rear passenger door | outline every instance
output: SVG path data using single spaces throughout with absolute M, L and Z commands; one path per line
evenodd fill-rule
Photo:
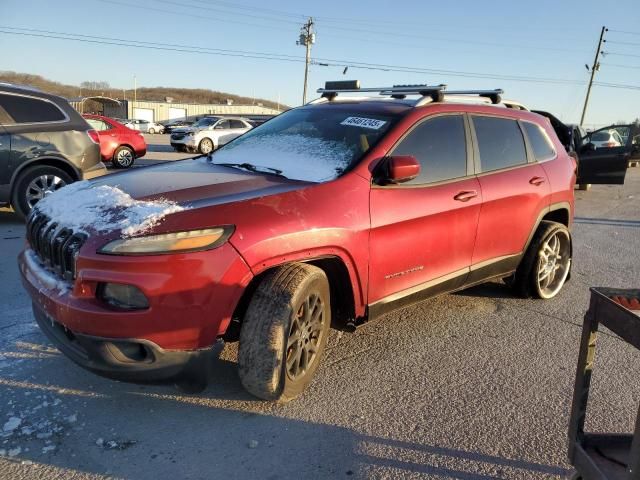
M 421 164 L 421 174 L 414 180 L 396 185 L 373 185 L 370 196 L 371 223 L 370 246 L 369 304 L 383 304 L 390 299 L 408 298 L 412 295 L 426 295 L 456 288 L 466 279 L 472 256 L 481 204 L 480 185 L 474 175 L 468 124 L 464 114 L 446 114 L 426 118 L 412 128 L 391 151 L 390 155 L 413 155 Z
M 469 282 L 514 270 L 540 214 L 549 202 L 550 188 L 543 167 L 528 153 L 520 122 L 511 118 L 477 115 L 471 115 L 475 142 L 476 167 L 483 199 Z M 549 141 L 547 158 L 541 158 L 542 161 L 554 159 L 557 154 Z

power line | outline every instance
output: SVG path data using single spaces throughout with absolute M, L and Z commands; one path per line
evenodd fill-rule
M 279 57 L 290 58 L 298 60 L 303 58 L 298 56 L 283 54 L 259 52 L 254 51 L 238 50 L 204 47 L 193 45 L 151 42 L 136 40 L 101 36 L 59 32 L 47 30 L 24 28 L 19 28 L 0 25 L 2 29 L 21 31 L 64 36 L 71 40 L 75 37 L 85 38 L 95 40 L 103 40 L 118 43 L 111 43 L 116 45 L 121 44 L 124 46 L 135 46 L 128 44 L 132 43 L 148 45 L 158 47 L 173 47 L 190 50 L 202 50 L 212 52 L 230 53 L 247 54 L 259 56 Z
M 205 19 L 209 21 L 224 23 L 230 23 L 260 28 L 266 28 L 273 29 L 274 25 L 267 25 L 245 22 L 237 20 L 224 19 L 219 17 L 208 16 L 200 14 L 193 14 L 183 11 L 170 10 L 133 4 L 126 3 L 115 0 L 98 0 L 98 1 L 111 4 L 134 8 L 141 9 L 147 12 L 151 10 L 156 12 L 167 13 L 174 15 L 179 15 L 199 19 Z
M 604 56 L 608 55 L 621 56 L 629 57 L 640 58 L 640 55 L 629 54 L 623 53 L 611 52 L 606 51 L 602 52 Z
M 626 34 L 632 35 L 636 35 L 640 36 L 640 32 L 636 32 L 620 30 L 615 30 L 611 29 L 608 31 L 612 32 Z
M 553 51 L 577 53 L 586 53 L 586 51 L 572 49 L 505 43 L 476 41 L 457 38 L 420 35 L 395 31 L 374 30 L 332 25 L 325 25 L 321 28 L 386 36 L 412 38 L 423 40 L 478 46 L 488 46 L 493 47 L 526 49 L 544 51 Z M 273 25 L 263 25 L 215 17 L 191 14 L 183 11 L 168 10 L 155 7 L 129 4 L 116 0 L 97 0 L 101 2 L 142 9 L 146 11 L 150 10 L 197 18 L 206 18 L 217 22 L 232 23 L 261 28 L 273 29 Z M 214 8 L 182 3 L 175 0 L 156 0 L 163 3 L 180 7 L 190 7 L 218 11 Z M 256 15 L 248 15 L 256 18 L 268 21 L 283 22 L 290 24 L 298 24 L 298 22 L 287 20 Z M 232 5 L 227 2 L 223 2 L 227 8 L 246 8 L 238 5 Z M 369 41 L 381 43 L 385 42 L 374 38 Z M 238 13 L 223 11 L 225 13 L 238 16 Z M 198 0 L 190 0 L 193 2 Z
M 274 53 L 237 50 L 211 49 L 206 47 L 201 47 L 173 44 L 173 45 L 133 40 L 122 40 L 109 37 L 103 37 L 75 34 L 67 34 L 59 32 L 31 29 L 20 29 L 20 31 L 15 27 L 0 26 L 0 34 L 27 36 L 42 38 L 48 38 L 104 45 L 109 45 L 147 49 L 161 51 L 166 51 L 258 59 L 262 60 L 301 63 L 305 62 L 305 57 L 286 56 Z M 512 81 L 538 84 L 551 83 L 566 85 L 586 85 L 584 81 L 538 77 L 533 77 L 447 70 L 384 64 L 378 64 L 326 58 L 316 58 L 313 63 L 317 64 L 321 61 L 325 61 L 327 66 L 342 67 L 348 67 L 358 69 L 401 72 L 402 73 L 429 74 L 456 77 L 485 79 L 490 80 Z M 634 90 L 640 87 L 629 85 L 598 83 L 600 86 L 616 88 L 626 88 Z
M 94 40 L 87 38 L 75 38 L 58 35 L 41 34 L 37 33 L 20 32 L 1 30 L 6 27 L 0 27 L 0 34 L 18 35 L 65 40 L 105 45 L 112 45 L 156 50 L 169 51 L 184 53 L 195 53 L 213 55 L 236 57 L 293 62 L 305 62 L 302 58 L 298 59 L 278 57 L 273 54 L 233 53 L 208 51 L 183 48 L 176 48 L 161 46 L 147 45 L 121 42 L 98 40 Z
M 619 68 L 634 69 L 640 69 L 640 66 L 621 65 L 619 64 L 601 63 L 601 65 L 609 67 Z
M 604 43 L 611 44 L 627 45 L 632 46 L 640 46 L 640 43 L 634 42 L 630 42 L 612 41 L 607 41 Z
M 191 3 L 185 3 L 179 2 L 175 0 L 155 0 L 158 2 L 178 6 L 200 9 L 204 10 L 217 12 L 221 12 L 232 15 L 242 15 L 243 17 L 247 17 L 279 22 L 287 23 L 297 25 L 300 23 L 293 20 L 289 20 L 281 18 L 274 18 L 243 12 L 233 12 L 226 10 L 210 6 L 206 6 L 198 5 Z

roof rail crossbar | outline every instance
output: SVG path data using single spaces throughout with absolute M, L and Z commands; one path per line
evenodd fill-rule
M 337 82 L 327 82 L 326 86 L 317 90 L 317 93 L 320 93 L 322 97 L 332 100 L 340 93 L 369 92 L 375 92 L 381 95 L 388 95 L 394 98 L 404 98 L 408 95 L 418 95 L 431 97 L 436 101 L 442 98 L 446 85 L 396 85 L 392 87 L 381 87 L 359 88 L 359 84 L 345 82 L 341 85 L 336 85 Z
M 499 104 L 502 100 L 501 95 L 505 92 L 501 89 L 496 89 L 492 90 L 464 90 L 446 91 L 445 93 L 448 95 L 475 95 L 487 98 L 491 100 L 492 104 Z

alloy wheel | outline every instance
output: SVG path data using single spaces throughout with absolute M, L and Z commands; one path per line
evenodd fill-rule
M 27 204 L 28 204 L 29 208 L 33 208 L 36 203 L 50 194 L 66 185 L 65 181 L 56 175 L 49 174 L 45 175 L 40 175 L 32 180 L 27 187 L 25 195 Z
M 288 377 L 293 381 L 305 375 L 316 359 L 323 332 L 323 327 L 325 320 L 323 299 L 316 293 L 312 293 L 301 304 L 291 321 L 286 354 L 286 369 Z
M 132 164 L 134 159 L 131 151 L 127 149 L 121 149 L 116 155 L 116 160 L 119 165 L 123 167 L 128 167 Z
M 211 152 L 213 149 L 213 145 L 211 141 L 207 139 L 205 139 L 201 142 L 200 146 L 200 150 L 202 154 L 206 154 Z
M 557 294 L 562 287 L 568 275 L 570 269 L 571 259 L 570 250 L 571 250 L 569 238 L 565 232 L 561 231 L 557 231 L 543 242 L 539 251 L 537 273 L 536 277 L 537 283 L 537 288 L 542 298 L 551 298 Z

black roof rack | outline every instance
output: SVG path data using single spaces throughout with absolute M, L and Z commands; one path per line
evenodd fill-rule
M 331 101 L 335 99 L 339 93 L 368 92 L 375 92 L 381 95 L 386 95 L 398 99 L 406 98 L 407 95 L 418 95 L 429 98 L 435 102 L 442 102 L 445 95 L 475 95 L 490 99 L 493 104 L 497 104 L 501 102 L 502 89 L 486 90 L 458 90 L 452 91 L 446 90 L 447 86 L 443 84 L 437 85 L 395 85 L 391 87 L 367 88 L 361 88 L 359 80 L 352 80 L 350 81 L 329 81 L 325 83 L 325 88 L 318 89 L 317 93 Z

